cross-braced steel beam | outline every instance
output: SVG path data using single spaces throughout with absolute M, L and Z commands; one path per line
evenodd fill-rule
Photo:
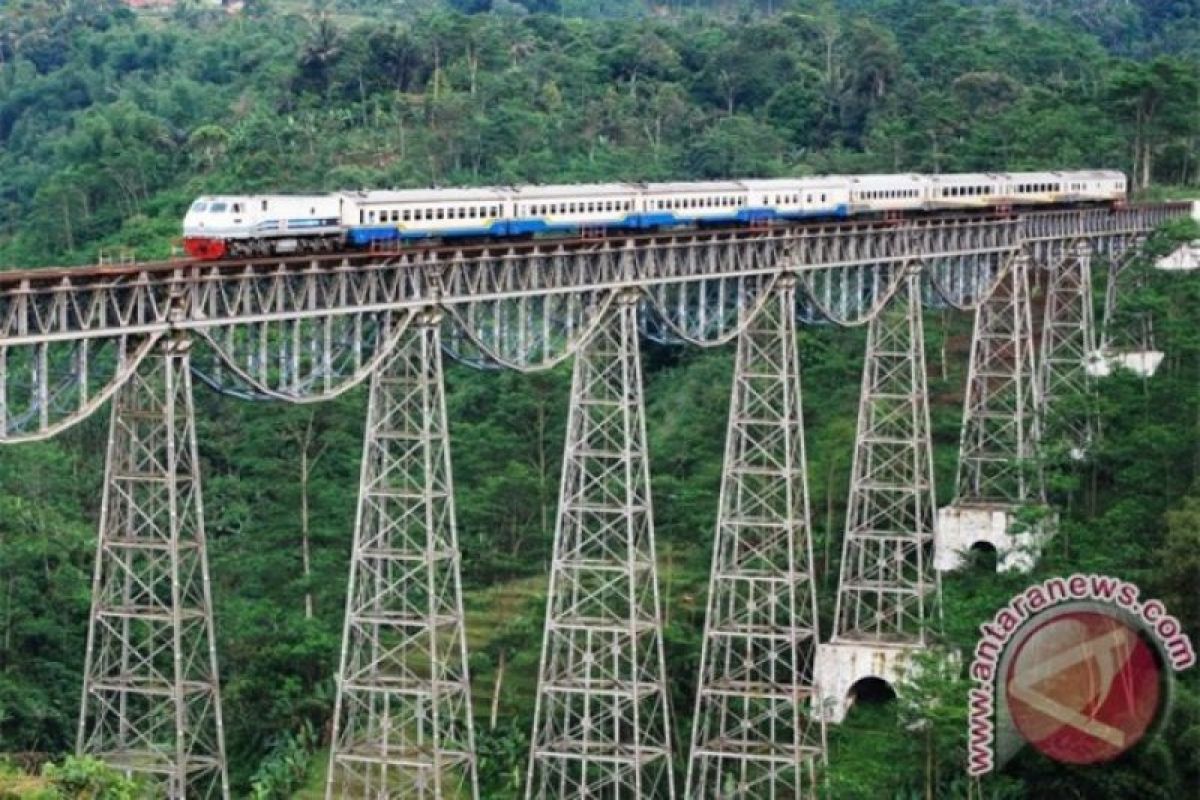
M 693 724 L 686 796 L 695 800 L 711 798 L 781 800 L 815 796 L 815 770 L 824 755 L 825 722 L 809 718 L 817 633 L 799 369 L 795 323 L 795 279 L 788 275 L 738 337 L 719 512 L 711 575 L 695 718 Z
M 152 795 L 174 798 L 229 798 L 220 701 L 187 341 L 165 339 L 117 392 L 112 410 L 77 745 L 77 752 L 98 757 L 123 772 L 150 780 Z
M 840 722 L 849 708 L 856 685 L 863 678 L 876 678 L 894 686 L 908 673 L 912 653 L 927 646 L 927 624 L 936 608 L 940 587 L 932 566 L 935 514 L 934 484 L 919 275 L 915 270 L 904 279 L 894 301 L 869 324 L 853 465 L 832 641 L 819 647 L 816 674 L 820 711 L 829 721 Z
M 1028 259 L 1024 256 L 1016 257 L 989 297 L 976 308 L 962 425 L 956 499 L 957 504 L 1001 504 L 1015 506 L 1043 500 L 1042 474 L 1037 462 L 1040 434 L 1040 394 L 1036 379 L 1030 295 Z
M 446 799 L 478 798 L 474 736 L 467 666 L 460 577 L 438 315 L 421 312 L 395 350 L 372 376 L 351 567 L 326 797 Z
M 650 800 L 675 797 L 671 766 L 671 739 L 650 492 L 635 293 L 620 296 L 616 309 L 576 354 L 530 758 L 525 798 L 635 798 Z
M 1090 406 L 1092 383 L 1088 366 L 1097 356 L 1093 318 L 1093 303 L 1091 273 L 1091 249 L 1085 242 L 1076 242 L 1049 270 L 1042 331 L 1039 386 L 1045 415 L 1046 435 L 1060 441 L 1074 455 L 1082 455 L 1091 444 L 1095 431 Z M 1082 408 L 1064 408 L 1061 404 L 1072 399 L 1086 403 Z

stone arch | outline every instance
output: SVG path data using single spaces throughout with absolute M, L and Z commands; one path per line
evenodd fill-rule
M 968 548 L 966 561 L 970 566 L 979 571 L 995 573 L 998 569 L 1001 556 L 998 548 L 993 542 L 986 540 L 976 540 Z
M 847 702 L 850 707 L 861 705 L 880 705 L 890 702 L 896 698 L 896 692 L 891 683 L 879 676 L 869 675 L 859 679 L 852 684 L 848 693 Z

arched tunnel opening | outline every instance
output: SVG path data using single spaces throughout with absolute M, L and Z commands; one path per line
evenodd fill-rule
M 859 680 L 850 688 L 850 699 L 851 707 L 862 706 L 880 706 L 893 701 L 896 697 L 896 693 L 889 683 L 879 677 L 867 677 Z
M 989 573 L 996 573 L 998 566 L 998 552 L 995 546 L 988 542 L 979 541 L 973 544 L 968 553 L 968 564 L 972 570 Z

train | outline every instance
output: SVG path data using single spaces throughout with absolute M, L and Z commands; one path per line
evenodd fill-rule
M 183 218 L 183 246 L 190 257 L 203 260 L 391 248 L 424 241 L 497 240 L 551 236 L 602 235 L 622 232 L 718 226 L 759 226 L 808 220 L 895 219 L 950 210 L 993 211 L 1072 204 L 1120 204 L 1126 199 L 1127 177 L 1117 170 L 941 174 L 890 174 L 693 182 L 526 185 L 508 187 L 351 191 L 309 195 L 226 195 L 198 197 Z

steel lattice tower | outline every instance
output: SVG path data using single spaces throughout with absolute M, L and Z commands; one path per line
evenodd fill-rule
M 187 341 L 167 340 L 116 393 L 111 418 L 77 745 L 78 753 L 96 756 L 123 772 L 150 778 L 155 795 L 179 799 L 228 797 L 220 698 Z
M 889 642 L 925 645 L 930 599 L 938 584 L 930 569 L 935 514 L 933 469 L 925 359 L 918 272 L 908 275 L 896 298 L 869 325 L 857 431 L 835 619 L 834 640 Z
M 576 355 L 534 723 L 525 798 L 637 798 L 647 800 L 675 797 L 671 767 L 671 737 L 655 554 L 636 312 L 637 295 L 631 292 L 618 300 L 616 311 L 592 335 Z
M 1043 406 L 1048 414 L 1046 425 L 1063 438 L 1074 454 L 1081 455 L 1091 443 L 1094 433 L 1090 409 L 1081 414 L 1054 414 L 1056 402 L 1072 396 L 1090 398 L 1093 384 L 1087 366 L 1097 356 L 1093 318 L 1093 300 L 1091 276 L 1091 251 L 1087 244 L 1081 242 L 1076 244 L 1050 269 L 1042 331 L 1039 385 Z
M 717 529 L 714 550 L 686 793 L 688 798 L 797 800 L 815 794 L 815 767 L 824 754 L 825 722 L 808 717 L 817 635 L 799 368 L 796 340 L 794 279 L 788 276 L 738 338 Z
M 1019 255 L 1001 278 L 991 295 L 977 307 L 965 402 L 957 480 L 957 502 L 969 504 L 994 503 L 1016 505 L 1043 500 L 1040 468 L 1036 462 L 1040 433 L 1040 403 L 1036 374 L 1027 258 Z
M 432 313 L 421 313 L 386 362 L 372 375 L 326 798 L 478 798 L 473 726 L 460 583 L 460 557 L 457 541 L 438 317 Z
M 876 677 L 894 687 L 907 674 L 911 654 L 927 645 L 927 623 L 938 598 L 939 584 L 931 566 L 935 527 L 935 504 L 919 272 L 914 270 L 904 278 L 895 298 L 869 324 L 853 464 L 833 633 L 829 643 L 819 646 L 816 673 L 820 712 L 834 723 L 843 719 L 859 680 Z
M 1015 524 L 1018 508 L 1044 503 L 1043 475 L 1039 459 L 1042 411 L 1035 356 L 1027 256 L 1017 256 L 1001 275 L 992 293 L 977 306 L 964 405 L 955 501 L 939 511 L 935 565 L 941 572 L 962 566 L 965 552 L 982 544 L 995 550 L 999 570 L 1031 568 L 1053 526 L 1052 519 L 1030 526 Z M 1052 354 L 1045 367 L 1055 380 L 1086 382 L 1085 365 L 1090 325 L 1090 296 L 1085 253 L 1075 252 L 1052 277 L 1047 309 L 1046 354 Z M 1086 443 L 1087 428 L 1077 432 Z

